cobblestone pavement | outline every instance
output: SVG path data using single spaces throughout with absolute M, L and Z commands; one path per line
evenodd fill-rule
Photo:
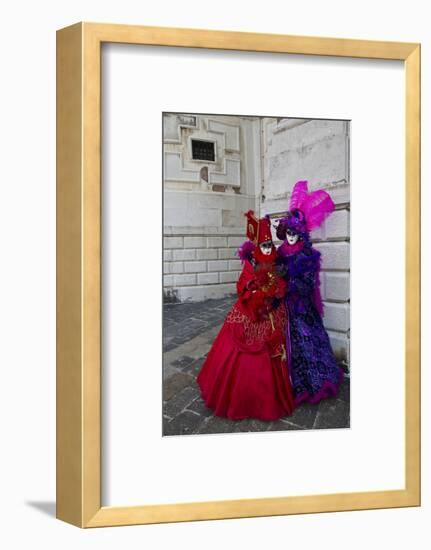
M 305 404 L 298 407 L 292 415 L 273 422 L 266 422 L 255 419 L 236 421 L 214 416 L 211 410 L 206 407 L 200 396 L 199 388 L 196 382 L 196 377 L 235 297 L 207 300 L 199 303 L 165 304 L 163 318 L 163 435 L 173 435 L 292 430 L 310 429 L 348 428 L 350 424 L 350 380 L 346 378 L 337 397 L 324 400 L 317 405 Z

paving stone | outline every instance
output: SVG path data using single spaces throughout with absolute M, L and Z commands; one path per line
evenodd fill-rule
M 267 422 L 256 419 L 250 419 L 246 419 L 239 421 L 235 421 L 235 425 L 233 431 L 236 432 L 256 432 L 267 431 L 269 426 L 270 426 L 271 422 Z
M 210 310 L 212 311 L 207 311 L 199 312 L 194 314 L 194 318 L 200 319 L 200 320 L 208 322 L 215 323 L 224 318 L 226 314 L 225 314 L 224 310 Z
M 207 327 L 208 325 L 208 319 L 211 317 L 201 318 L 201 319 L 194 317 L 189 316 L 185 321 L 186 321 L 185 327 L 186 325 L 188 329 L 189 328 L 191 327 L 196 328 Z
M 191 363 L 195 361 L 195 359 L 191 357 L 187 356 L 183 356 L 178 359 L 172 362 L 171 365 L 181 370 L 185 367 L 189 365 Z
M 166 401 L 170 400 L 173 396 L 187 386 L 191 386 L 194 381 L 193 377 L 187 374 L 183 373 L 176 373 L 170 377 L 165 380 L 163 384 L 163 399 Z
M 179 392 L 172 398 L 165 403 L 164 408 L 164 414 L 168 416 L 173 417 L 177 416 L 187 405 L 197 397 L 197 392 L 196 388 L 191 386 L 187 386 Z
M 221 417 L 216 416 L 212 416 L 199 427 L 198 433 L 204 433 L 208 434 L 215 433 L 233 433 L 235 425 L 235 421 Z
M 163 344 L 163 351 L 166 352 L 170 351 L 176 348 L 178 345 L 173 342 L 173 340 L 169 340 L 168 342 Z
M 192 434 L 197 432 L 204 419 L 203 417 L 190 411 L 184 411 L 172 420 L 168 422 L 165 420 L 163 424 L 163 435 L 183 435 Z
M 192 376 L 193 376 L 195 380 L 197 376 L 200 371 L 203 364 L 206 358 L 206 355 L 196 360 L 192 363 L 190 363 L 184 366 L 182 370 L 186 373 Z
M 186 410 L 189 410 L 194 412 L 204 417 L 209 417 L 213 415 L 213 411 L 207 407 L 206 407 L 205 403 L 201 397 L 198 397 L 192 402 L 188 405 Z
M 294 424 L 302 428 L 312 428 L 314 424 L 317 412 L 317 405 L 315 404 L 304 403 L 294 410 L 293 414 L 284 418 Z
M 184 321 L 183 326 L 176 331 L 177 333 L 174 339 L 169 343 L 179 346 L 184 343 L 192 339 L 202 333 L 208 326 L 207 322 L 201 325 L 193 324 L 186 324 L 190 321 Z
M 280 420 L 275 421 L 271 422 L 269 426 L 267 431 L 285 431 L 300 430 L 304 429 L 304 428 L 288 422 L 286 422 L 280 419 Z
M 194 333 L 193 332 L 184 330 L 181 335 L 177 335 L 172 341 L 171 343 L 176 347 L 180 346 L 180 345 L 194 337 Z
M 163 338 L 163 350 L 166 351 L 169 349 L 167 348 L 172 349 L 174 346 L 173 341 L 174 337 L 172 336 L 167 336 Z
M 209 300 L 198 303 L 168 304 L 164 305 L 164 319 L 163 330 L 164 342 L 163 351 L 170 351 L 184 343 L 214 327 L 219 328 L 223 322 L 233 302 L 232 298 L 227 299 Z M 169 323 L 164 322 L 169 318 Z
M 349 378 L 345 378 L 342 383 L 340 387 L 339 392 L 337 396 L 337 398 L 348 403 L 350 402 L 350 380 Z
M 348 403 L 339 399 L 331 398 L 320 402 L 319 404 L 315 422 L 313 427 L 317 429 L 344 428 L 350 428 L 350 408 Z

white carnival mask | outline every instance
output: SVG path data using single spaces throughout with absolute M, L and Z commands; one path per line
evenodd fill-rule
M 299 238 L 299 235 L 295 233 L 296 234 L 286 234 L 286 239 L 289 245 L 293 245 L 296 244 Z
M 272 251 L 272 243 L 271 241 L 268 241 L 264 242 L 259 245 L 260 251 L 261 251 L 263 255 L 270 255 Z

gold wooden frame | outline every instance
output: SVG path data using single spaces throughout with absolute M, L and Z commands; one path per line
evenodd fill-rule
M 93 527 L 336 511 L 413 506 L 420 505 L 420 44 L 201 30 L 87 23 L 79 23 L 57 31 L 57 517 L 80 527 Z M 101 321 L 100 274 L 101 233 L 100 228 L 100 106 L 101 84 L 100 68 L 101 46 L 104 42 L 173 46 L 397 60 L 404 60 L 406 89 L 406 352 L 405 360 L 406 386 L 406 422 L 405 443 L 406 487 L 401 490 L 169 504 L 128 507 L 101 507 L 100 325 Z

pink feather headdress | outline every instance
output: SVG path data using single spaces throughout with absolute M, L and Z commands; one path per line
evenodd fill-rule
M 289 206 L 290 211 L 300 210 L 305 218 L 305 226 L 308 231 L 318 228 L 323 222 L 334 210 L 335 206 L 329 194 L 323 190 L 317 190 L 312 192 L 308 192 L 308 181 L 298 181 L 293 188 Z

